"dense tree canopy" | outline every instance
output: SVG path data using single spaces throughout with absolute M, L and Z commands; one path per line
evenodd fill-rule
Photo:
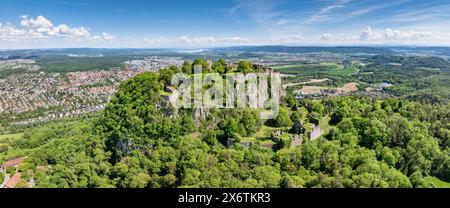
M 202 68 L 202 72 L 210 72 L 210 65 L 205 59 L 201 59 L 199 58 L 194 60 L 192 68 L 194 68 L 195 65 L 200 65 Z
M 294 100 L 283 104 L 276 119 L 267 121 L 261 120 L 257 111 L 248 109 L 213 109 L 204 118 L 194 119 L 191 110 L 181 108 L 177 113 L 162 99 L 160 93 L 167 81 L 167 73 L 175 72 L 179 68 L 169 68 L 157 73 L 143 73 L 122 84 L 119 90 L 99 116 L 86 121 L 71 124 L 77 128 L 66 128 L 65 132 L 58 128 L 50 128 L 32 131 L 25 140 L 17 142 L 14 147 L 34 149 L 21 172 L 31 171 L 38 187 L 249 187 L 391 187 L 396 188 L 433 186 L 423 178 L 433 175 L 443 180 L 450 180 L 450 126 L 448 121 L 450 117 L 449 104 L 441 105 L 422 104 L 397 98 L 377 99 L 366 97 L 337 97 L 318 100 Z M 239 139 L 261 132 L 262 125 L 274 125 L 290 130 L 300 122 L 306 123 L 317 123 L 330 126 L 324 135 L 317 139 L 295 147 L 283 146 L 275 149 L 254 145 L 247 148 L 239 144 Z M 226 140 L 231 138 L 238 142 L 226 148 Z M 213 66 L 213 70 L 218 70 L 222 64 L 219 60 Z M 324 117 L 330 117 L 329 124 L 320 123 Z M 186 63 L 180 70 L 189 71 Z M 247 64 L 243 63 L 241 69 L 246 70 Z
M 254 70 L 253 64 L 252 63 L 248 61 L 243 60 L 239 62 L 238 65 L 237 69 L 239 72 L 248 73 Z

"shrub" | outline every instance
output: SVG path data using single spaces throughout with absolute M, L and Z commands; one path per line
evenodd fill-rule
M 4 173 L 2 172 L 0 172 L 0 183 L 1 185 L 4 181 Z
M 6 169 L 6 173 L 10 175 L 11 175 L 15 174 L 16 170 L 16 168 L 14 167 L 10 167 Z

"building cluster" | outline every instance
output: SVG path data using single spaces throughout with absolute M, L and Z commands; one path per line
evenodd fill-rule
M 115 70 L 113 71 L 94 71 L 74 72 L 65 74 L 37 72 L 23 73 L 14 74 L 0 80 L 0 114 L 13 114 L 13 124 L 26 124 L 57 119 L 72 116 L 93 112 L 100 110 L 116 91 L 120 82 L 129 79 L 142 71 L 135 71 Z M 34 113 L 32 112 L 44 111 L 44 114 Z
M 20 113 L 35 109 L 51 106 L 58 104 L 58 100 L 52 91 L 59 83 L 63 82 L 63 78 L 58 75 L 60 74 L 47 75 L 44 73 L 20 73 L 18 74 L 14 74 L 0 80 L 0 113 Z
M 24 59 L 5 60 L 0 62 L 0 71 L 4 68 L 11 69 L 26 66 L 31 68 L 25 72 L 15 73 L 0 79 L 0 115 L 7 115 L 12 119 L 11 124 L 27 124 L 52 120 L 84 114 L 97 111 L 102 109 L 116 91 L 121 82 L 127 80 L 136 75 L 148 71 L 155 72 L 162 68 L 168 67 L 172 65 L 181 66 L 183 62 L 182 57 L 172 57 L 153 56 L 140 60 L 128 61 L 124 63 L 124 69 L 95 71 L 83 71 L 64 73 L 46 73 L 39 70 L 39 66 L 35 64 L 34 60 Z
M 98 84 L 100 82 L 107 82 L 109 81 L 114 82 L 119 80 L 115 80 L 115 76 L 114 78 L 115 72 L 113 71 L 106 71 L 102 70 L 104 71 L 87 71 L 73 72 L 67 73 L 67 75 L 68 81 L 67 86 L 72 87 L 76 87 L 81 86 Z
M 155 72 L 160 70 L 158 69 L 169 67 L 173 65 L 177 66 L 181 66 L 184 62 L 182 58 L 180 57 L 167 57 L 157 56 L 153 56 L 151 57 L 147 57 L 142 60 L 133 60 L 127 61 L 124 63 L 125 67 L 125 69 L 129 70 L 138 71 L 148 71 Z

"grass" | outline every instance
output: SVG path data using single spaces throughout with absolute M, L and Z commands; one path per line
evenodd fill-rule
M 326 62 L 318 64 L 301 64 L 281 65 L 273 67 L 273 69 L 280 73 L 287 74 L 296 75 L 296 77 L 289 77 L 285 79 L 291 82 L 300 82 L 305 81 L 312 78 L 316 79 L 327 78 L 334 79 L 338 78 L 343 79 L 350 79 L 351 75 L 355 74 L 359 72 L 360 65 L 357 63 L 353 63 L 344 65 L 336 63 L 331 63 Z
M 443 181 L 435 177 L 431 176 L 428 176 L 424 178 L 424 180 L 433 184 L 438 188 L 450 188 L 450 183 L 448 182 Z
M 329 70 L 328 74 L 332 76 L 340 76 L 344 77 L 349 76 L 354 73 L 358 71 L 358 67 L 352 64 L 352 65 L 345 67 L 346 68 L 340 67 L 336 67 Z
M 285 129 L 283 127 L 279 128 L 275 127 L 272 127 L 264 125 L 254 134 L 253 133 L 253 137 L 258 138 L 265 138 L 270 137 L 272 131 L 273 132 L 277 130 L 281 130 Z
M 352 64 L 345 66 L 335 63 L 322 63 L 318 64 L 307 64 L 287 65 L 277 66 L 273 68 L 281 73 L 287 74 L 291 74 L 300 76 L 317 77 L 315 78 L 328 77 L 347 77 L 357 72 L 358 72 L 359 68 L 357 64 Z
M 167 92 L 163 90 L 161 90 L 160 89 L 159 94 L 165 96 L 169 96 L 173 94 L 168 92 Z
M 271 145 L 276 144 L 270 138 L 272 132 L 274 132 L 278 130 L 284 130 L 284 128 L 283 127 L 277 128 L 279 127 L 272 127 L 264 125 L 257 131 L 257 132 L 252 135 L 248 137 L 243 137 L 241 138 L 243 142 L 250 142 L 255 143 L 259 142 L 259 144 L 264 145 Z M 288 133 L 284 133 L 281 135 L 281 139 L 285 140 L 290 138 L 290 134 Z
M 324 133 L 325 134 L 327 134 L 329 131 L 330 127 L 329 122 L 331 118 L 329 117 L 331 116 L 326 115 L 328 116 L 324 116 L 321 120 L 319 125 L 320 127 Z
M 274 142 L 270 139 L 262 137 L 258 138 L 252 137 L 242 137 L 241 140 L 241 142 L 251 142 L 253 144 L 257 144 L 259 143 L 261 145 L 273 145 L 276 143 Z
M 330 66 L 338 68 L 342 68 L 339 64 L 332 62 L 323 62 L 318 65 L 325 66 Z
M 260 144 L 263 145 L 272 145 L 276 143 L 271 140 L 263 140 L 265 141 L 260 141 Z
M 15 140 L 22 139 L 24 135 L 23 133 L 17 133 L 13 134 L 8 134 L 0 135 L 0 145 L 5 145 L 9 147 L 7 152 L 0 153 L 0 162 L 1 162 L 8 159 L 16 157 L 16 155 L 22 155 L 24 152 L 24 150 L 20 149 L 15 149 L 10 146 L 11 143 Z
M 276 66 L 272 68 L 278 70 L 279 69 L 294 68 L 304 66 L 303 64 L 299 65 L 286 65 Z
M 20 139 L 22 138 L 24 134 L 22 133 L 17 133 L 13 134 L 8 134 L 0 135 L 0 143 L 5 143 L 16 139 Z
M 242 137 L 241 140 L 243 142 L 256 142 L 257 141 L 255 137 Z
M 32 150 L 24 149 L 11 149 L 6 152 L 1 154 L 0 155 L 0 163 L 3 163 L 5 161 L 16 158 L 22 156 L 26 155 Z

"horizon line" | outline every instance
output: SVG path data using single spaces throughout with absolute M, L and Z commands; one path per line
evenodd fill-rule
M 435 48 L 450 48 L 450 46 L 426 45 L 395 45 L 373 44 L 364 44 L 358 45 L 360 44 L 350 45 L 284 45 L 276 44 L 274 45 L 247 45 L 225 46 L 196 47 L 189 48 L 187 47 L 153 47 L 155 48 L 149 47 L 54 47 L 44 48 L 46 47 L 38 48 L 0 48 L 0 51 L 28 50 L 50 50 L 73 49 L 93 49 L 118 50 L 122 49 L 122 50 L 126 49 L 145 50 L 198 50 L 226 48 L 247 47 L 292 47 L 290 48 L 299 47 L 307 47 L 326 48 L 349 47 L 355 47 L 378 48 L 391 48 L 395 47 L 414 48 L 428 48 L 426 47 Z

